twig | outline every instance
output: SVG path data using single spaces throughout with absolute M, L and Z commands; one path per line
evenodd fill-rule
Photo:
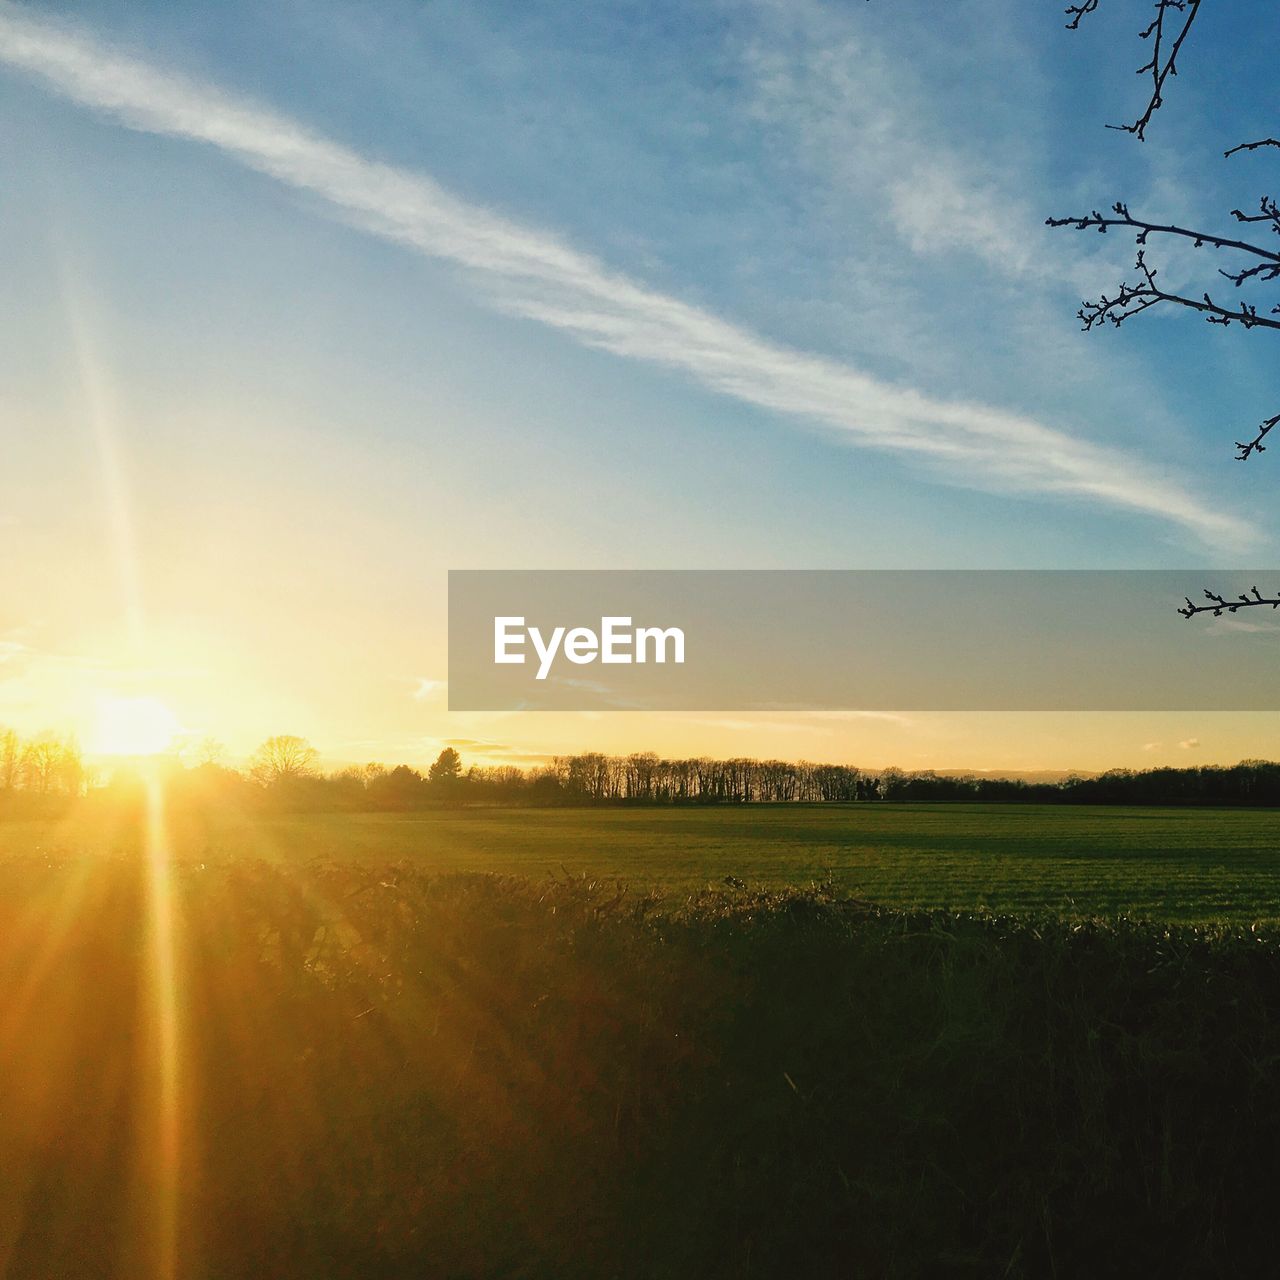
M 1263 596 L 1256 585 L 1251 588 L 1251 594 L 1242 594 L 1235 600 L 1230 600 L 1208 589 L 1204 589 L 1204 596 L 1210 603 L 1197 605 L 1187 596 L 1185 605 L 1177 610 L 1180 615 L 1189 619 L 1201 613 L 1211 613 L 1216 617 L 1221 617 L 1224 612 L 1233 614 L 1242 608 L 1267 606 L 1273 609 L 1280 608 L 1280 596 L 1272 597 Z

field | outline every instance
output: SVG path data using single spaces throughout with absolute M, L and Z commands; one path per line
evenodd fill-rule
M 894 907 L 1135 918 L 1180 923 L 1280 921 L 1280 816 L 1271 810 L 988 805 L 862 805 L 736 808 L 486 809 L 379 815 L 216 815 L 202 819 L 173 815 L 174 851 L 183 861 L 251 857 L 297 864 L 319 857 L 354 864 L 406 860 L 419 871 L 483 871 L 538 878 L 565 874 L 622 879 L 634 888 L 683 893 L 735 877 L 753 888 L 830 884 L 843 893 Z M 100 854 L 137 845 L 137 827 L 114 825 L 89 808 L 63 823 L 0 822 L 0 854 Z
M 792 809 L 460 811 L 408 816 L 169 815 L 169 846 L 145 841 L 141 817 L 87 805 L 62 822 L 0 821 L 0 1273 L 10 1280 L 125 1280 L 553 1278 L 987 1277 L 1269 1274 L 1274 1265 L 1271 1201 L 1280 1176 L 1279 894 L 1268 812 L 880 806 Z

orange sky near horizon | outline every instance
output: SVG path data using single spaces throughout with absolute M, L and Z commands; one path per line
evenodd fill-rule
M 240 763 L 267 735 L 292 732 L 313 742 L 328 768 L 373 761 L 424 766 L 445 746 L 454 746 L 468 765 L 534 765 L 557 753 L 654 751 L 663 756 L 767 757 L 918 770 L 1032 771 L 1234 763 L 1240 759 L 1280 757 L 1280 717 L 1273 713 L 817 712 L 727 713 L 587 712 L 449 712 L 444 678 L 346 665 L 335 652 L 330 677 L 313 682 L 312 653 L 294 663 L 274 662 L 266 679 L 229 660 L 219 669 L 217 645 L 191 646 L 172 662 L 130 667 L 84 653 L 41 653 L 10 638 L 0 649 L 0 723 L 28 737 L 47 731 L 75 736 L 93 759 L 124 752 L 119 741 L 154 743 L 191 754 L 204 738 L 222 743 L 227 763 Z M 332 695 L 318 700 L 316 687 Z

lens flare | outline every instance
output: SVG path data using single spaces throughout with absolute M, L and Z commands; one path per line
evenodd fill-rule
M 172 1280 L 178 1273 L 179 1219 L 182 1151 L 179 986 L 170 849 L 161 780 L 153 776 L 148 780 L 146 841 L 149 929 L 148 995 L 151 1031 L 148 1038 L 152 1100 L 149 1109 L 154 1127 L 150 1135 L 143 1135 L 143 1178 L 152 1258 L 151 1273 L 155 1280 Z

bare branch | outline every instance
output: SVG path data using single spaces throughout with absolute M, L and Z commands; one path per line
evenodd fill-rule
M 1280 147 L 1280 140 L 1266 138 L 1260 140 L 1239 144 L 1224 152 L 1224 158 L 1229 158 L 1236 153 L 1252 151 L 1265 147 Z
M 1280 306 L 1272 307 L 1269 313 L 1261 312 L 1255 304 L 1243 300 L 1236 306 L 1222 305 L 1207 292 L 1197 297 L 1169 291 L 1157 283 L 1158 272 L 1145 258 L 1145 247 L 1152 235 L 1190 240 L 1195 248 L 1209 247 L 1223 251 L 1247 255 L 1256 261 L 1235 271 L 1219 268 L 1219 274 L 1240 289 L 1246 282 L 1265 283 L 1280 281 L 1280 251 L 1228 236 L 1134 217 L 1125 203 L 1117 202 L 1108 216 L 1094 210 L 1088 215 L 1046 219 L 1048 226 L 1107 232 L 1111 227 L 1132 231 L 1139 249 L 1136 264 L 1139 277 L 1136 283 L 1122 282 L 1114 295 L 1103 294 L 1097 301 L 1084 303 L 1077 314 L 1086 332 L 1109 322 L 1117 328 L 1133 316 L 1162 303 L 1188 308 L 1203 315 L 1208 323 L 1228 326 L 1236 322 L 1244 328 L 1280 329 Z M 1240 224 L 1267 224 L 1280 235 L 1280 207 L 1274 199 L 1263 196 L 1257 214 L 1247 215 L 1237 208 L 1231 214 Z M 1280 415 L 1261 424 L 1256 435 L 1249 441 L 1236 441 L 1237 460 L 1247 461 L 1255 453 L 1265 452 L 1264 439 L 1280 419 Z
M 1201 0 L 1155 0 L 1155 15 L 1147 27 L 1139 33 L 1140 39 L 1151 40 L 1151 59 L 1136 70 L 1138 75 L 1149 75 L 1151 82 L 1150 98 L 1143 113 L 1131 124 L 1106 126 L 1134 134 L 1140 140 L 1145 140 L 1145 131 L 1156 111 L 1163 105 L 1166 80 L 1178 74 L 1177 58 L 1198 14 Z M 1098 9 L 1100 0 L 1081 0 L 1068 6 L 1064 13 L 1071 19 L 1067 25 L 1070 30 L 1078 29 L 1082 19 Z
M 1136 266 L 1140 276 L 1138 283 L 1122 282 L 1115 296 L 1104 294 L 1095 302 L 1086 302 L 1077 313 L 1086 332 L 1109 321 L 1118 328 L 1126 320 L 1158 304 L 1166 303 L 1185 307 L 1203 314 L 1207 322 L 1224 326 L 1237 322 L 1247 329 L 1258 327 L 1280 330 L 1280 320 L 1266 314 L 1260 314 L 1255 306 L 1245 302 L 1234 308 L 1217 304 L 1207 292 L 1198 298 L 1167 291 L 1157 283 L 1158 271 L 1146 262 L 1144 252 L 1139 250 Z
M 1255 452 L 1260 453 L 1265 451 L 1264 441 L 1272 429 L 1280 423 L 1280 413 L 1263 421 L 1253 439 L 1247 442 L 1236 441 L 1236 447 L 1240 451 L 1237 456 L 1237 460 L 1246 461 Z
M 1095 210 L 1088 215 L 1046 219 L 1046 225 L 1053 227 L 1071 226 L 1078 230 L 1095 229 L 1104 233 L 1111 227 L 1121 227 L 1135 230 L 1135 242 L 1140 246 L 1145 245 L 1150 235 L 1157 234 L 1190 239 L 1197 249 L 1208 245 L 1217 248 L 1247 253 L 1280 265 L 1280 253 L 1251 243 L 1212 233 L 1185 228 L 1172 224 L 1159 224 L 1132 217 L 1128 206 L 1121 201 L 1112 206 L 1114 217 L 1106 216 Z M 1231 212 L 1238 222 L 1276 221 L 1276 206 L 1268 196 L 1262 199 L 1262 215 L 1246 215 L 1237 209 Z
M 1083 17 L 1097 10 L 1100 0 L 1084 0 L 1079 4 L 1072 4 L 1064 12 L 1072 19 L 1067 25 L 1067 29 L 1074 30 L 1078 28 Z
M 1210 603 L 1197 605 L 1187 596 L 1185 606 L 1178 608 L 1177 612 L 1182 616 L 1189 619 L 1199 614 L 1210 613 L 1216 617 L 1221 617 L 1225 613 L 1235 614 L 1239 609 L 1253 607 L 1269 607 L 1273 609 L 1280 608 L 1280 596 L 1270 597 L 1262 595 L 1255 584 L 1249 594 L 1242 594 L 1234 600 L 1230 600 L 1208 589 L 1204 589 L 1204 596 Z
M 1260 314 L 1257 305 L 1243 300 L 1236 306 L 1221 305 L 1207 291 L 1197 297 L 1166 290 L 1157 282 L 1158 271 L 1145 260 L 1145 249 L 1152 235 L 1190 241 L 1194 247 L 1244 255 L 1247 263 L 1234 270 L 1218 267 L 1218 274 L 1239 289 L 1248 284 L 1273 284 L 1280 280 L 1280 251 L 1230 236 L 1134 218 L 1126 204 L 1117 202 L 1108 216 L 1094 210 L 1090 215 L 1047 219 L 1047 226 L 1106 232 L 1113 227 L 1133 231 L 1137 249 L 1137 283 L 1122 282 L 1114 296 L 1104 294 L 1095 302 L 1085 302 L 1077 313 L 1086 331 L 1109 322 L 1117 327 L 1133 316 L 1160 304 L 1185 307 L 1201 314 L 1208 323 L 1228 326 L 1235 322 L 1244 328 L 1280 329 L 1280 305 Z M 1151 95 L 1144 113 L 1131 125 L 1117 126 L 1143 140 L 1147 126 L 1162 103 L 1167 79 L 1178 74 L 1177 59 L 1200 9 L 1200 0 L 1154 0 L 1155 15 L 1139 37 L 1151 41 L 1151 58 L 1137 72 L 1151 77 Z M 1264 194 L 1255 214 L 1234 209 L 1230 212 L 1238 225 L 1268 225 L 1272 233 L 1280 236 L 1280 203 Z M 1245 461 L 1265 451 L 1268 435 L 1280 422 L 1280 413 L 1261 422 L 1252 439 L 1235 442 L 1238 460 Z M 1231 603 L 1206 591 L 1210 605 L 1195 606 L 1188 600 L 1184 616 L 1265 603 L 1254 588 L 1254 597 Z M 1077 0 L 1067 6 L 1068 29 L 1077 30 L 1084 18 L 1098 10 L 1101 0 Z M 1268 136 L 1234 146 L 1224 152 L 1226 159 L 1238 153 L 1280 147 L 1280 139 Z

